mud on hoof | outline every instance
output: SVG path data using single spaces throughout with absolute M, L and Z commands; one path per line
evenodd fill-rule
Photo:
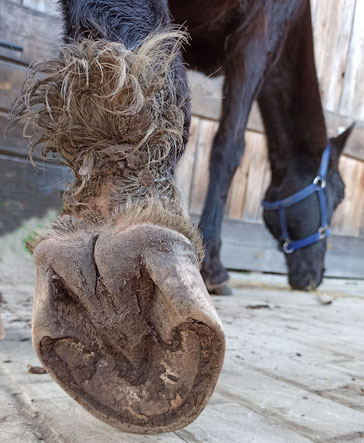
M 200 275 L 197 262 L 189 241 L 178 232 L 144 223 L 119 232 L 95 233 L 80 232 L 42 241 L 36 248 L 34 254 L 37 271 L 33 321 L 33 340 L 36 351 L 43 365 L 60 386 L 92 414 L 123 431 L 139 433 L 154 433 L 170 431 L 186 426 L 198 416 L 205 406 L 214 389 L 223 363 L 225 344 L 222 327 Z

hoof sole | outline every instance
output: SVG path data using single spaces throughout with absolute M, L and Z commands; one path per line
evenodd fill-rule
M 146 224 L 135 226 L 122 232 L 96 234 L 88 233 L 75 233 L 67 237 L 45 240 L 37 246 L 34 255 L 37 271 L 33 321 L 33 343 L 43 365 L 60 386 L 86 409 L 97 417 L 123 431 L 150 434 L 176 430 L 192 422 L 203 410 L 215 387 L 224 360 L 225 340 L 221 325 L 201 277 L 193 250 L 188 240 L 180 234 L 168 229 Z

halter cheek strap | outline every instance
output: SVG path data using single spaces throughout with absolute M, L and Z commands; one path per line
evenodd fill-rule
M 297 250 L 315 243 L 330 236 L 331 232 L 328 225 L 327 216 L 327 205 L 325 189 L 326 187 L 326 180 L 330 156 L 330 147 L 328 144 L 323 153 L 319 170 L 317 175 L 311 184 L 294 194 L 284 199 L 273 202 L 262 201 L 262 205 L 265 210 L 278 210 L 281 228 L 284 241 L 283 250 L 286 254 L 290 254 Z M 296 241 L 290 241 L 286 220 L 286 213 L 285 208 L 293 205 L 305 199 L 315 192 L 317 193 L 319 202 L 321 219 L 320 226 L 318 231 L 309 236 Z

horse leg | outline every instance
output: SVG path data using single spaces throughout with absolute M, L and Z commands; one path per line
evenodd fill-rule
M 274 61 L 282 42 L 289 19 L 295 15 L 299 7 L 300 1 L 288 1 L 284 4 L 272 5 L 264 10 L 257 4 L 253 9 L 251 18 L 247 27 L 242 26 L 231 36 L 224 65 L 225 75 L 222 112 L 220 124 L 212 146 L 209 170 L 210 177 L 207 194 L 199 226 L 202 232 L 206 253 L 201 272 L 208 289 L 211 293 L 224 294 L 231 292 L 228 282 L 228 274 L 220 259 L 221 237 L 221 227 L 226 200 L 231 181 L 244 153 L 244 135 L 252 103 L 264 79 L 265 74 Z
M 33 146 L 42 141 L 43 153 L 56 151 L 74 172 L 75 180 L 64 196 L 65 208 L 50 228 L 37 233 L 29 244 L 36 267 L 36 284 L 33 315 L 33 345 L 43 365 L 60 386 L 92 414 L 125 432 L 150 433 L 171 431 L 189 424 L 202 411 L 213 391 L 223 363 L 225 343 L 221 324 L 199 272 L 202 247 L 199 235 L 189 219 L 174 182 L 173 170 L 185 147 L 189 122 L 188 92 L 185 69 L 180 60 L 179 49 L 183 36 L 168 25 L 168 13 L 165 0 L 64 0 L 62 4 L 66 23 L 66 38 L 56 58 L 35 63 L 23 87 L 23 95 L 14 106 L 14 115 L 37 127 Z

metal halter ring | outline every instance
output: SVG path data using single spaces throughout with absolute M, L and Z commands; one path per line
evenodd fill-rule
M 290 249 L 289 247 L 291 243 L 291 241 L 290 240 L 286 240 L 283 245 L 282 250 L 283 248 L 284 253 L 288 254 L 292 254 L 294 251 L 294 249 Z
M 326 186 L 326 180 L 320 176 L 316 176 L 314 180 L 313 179 L 313 184 L 319 188 L 325 188 Z
M 326 238 L 327 236 L 327 232 L 329 228 L 327 225 L 326 226 L 320 227 L 318 230 L 320 240 Z

